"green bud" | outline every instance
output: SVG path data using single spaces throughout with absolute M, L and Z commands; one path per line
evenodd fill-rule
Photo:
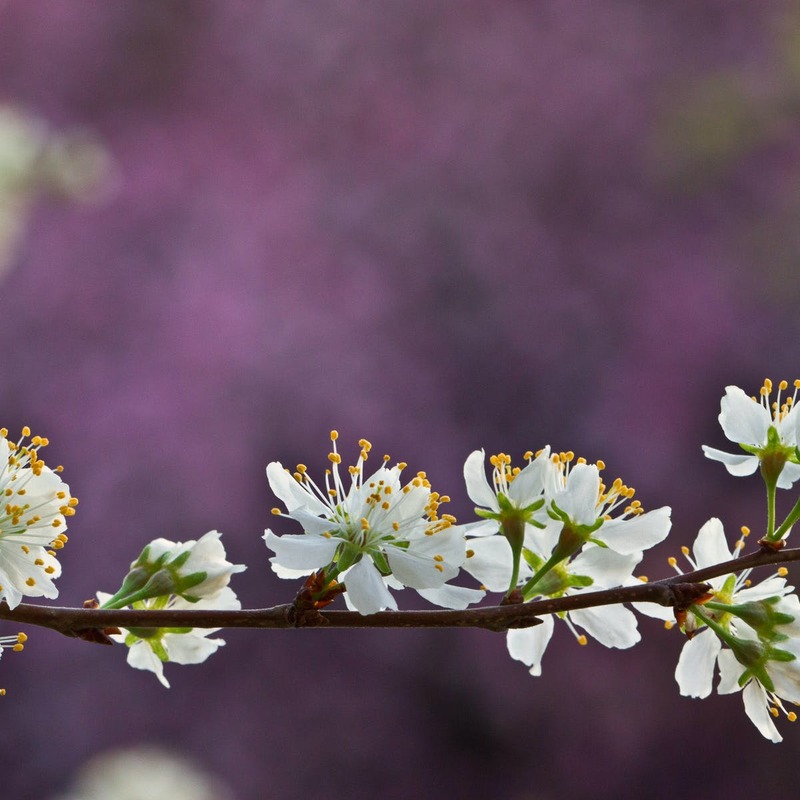
M 171 572 L 167 569 L 161 569 L 152 576 L 137 594 L 137 600 L 153 598 L 170 595 L 176 593 L 176 586 L 175 579 Z
M 774 607 L 780 598 L 772 597 L 735 606 L 729 607 L 729 613 L 739 617 L 756 631 L 762 641 L 772 640 L 781 635 L 776 633 L 776 626 L 790 624 L 795 619 L 790 615 L 776 611 Z

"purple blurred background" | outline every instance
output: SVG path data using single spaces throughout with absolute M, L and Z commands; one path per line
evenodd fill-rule
M 337 427 L 346 460 L 362 435 L 453 497 L 453 513 L 469 518 L 460 467 L 472 448 L 515 454 L 547 444 L 607 462 L 649 508 L 673 505 L 674 536 L 642 565 L 651 578 L 667 575 L 667 562 L 711 514 L 720 516 L 730 531 L 763 523 L 761 488 L 702 458 L 700 443 L 725 446 L 715 418 L 726 383 L 755 392 L 764 376 L 798 378 L 800 276 L 800 6 L 795 2 L 731 3 L 685 0 L 662 4 L 612 2 L 227 2 L 8 0 L 0 5 L 0 97 L 60 127 L 88 126 L 104 141 L 120 172 L 115 194 L 92 206 L 38 203 L 4 284 L 2 423 L 14 432 L 25 423 L 52 440 L 48 462 L 65 464 L 65 478 L 81 501 L 62 560 L 59 604 L 78 605 L 97 589 L 112 590 L 145 542 L 158 535 L 183 541 L 220 528 L 232 560 L 250 565 L 233 583 L 246 607 L 286 602 L 297 588 L 272 576 L 261 533 L 276 522 L 263 469 L 269 460 L 324 468 L 328 430 Z M 683 700 L 672 677 L 682 639 L 643 618 L 644 641 L 633 653 L 578 646 L 561 626 L 536 680 L 507 655 L 503 637 L 483 632 L 227 632 L 225 649 L 200 667 L 166 666 L 172 689 L 125 665 L 125 653 L 32 630 L 25 654 L 3 658 L 0 765 L 4 798 L 43 798 L 66 787 L 89 753 L 142 742 L 168 745 L 228 783 L 239 799 L 484 797 L 517 800 L 795 794 L 800 729 L 783 724 L 784 744 L 766 743 L 746 719 L 740 697 Z

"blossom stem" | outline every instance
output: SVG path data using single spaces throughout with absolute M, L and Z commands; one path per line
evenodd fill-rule
M 784 521 L 777 530 L 775 530 L 773 535 L 767 535 L 765 538 L 771 541 L 778 541 L 782 539 L 793 525 L 800 519 L 800 500 L 798 500 Z
M 735 639 L 725 627 L 721 625 L 711 617 L 707 615 L 696 605 L 692 605 L 689 610 L 700 620 L 716 633 L 717 636 L 730 647 L 735 646 Z M 728 610 L 728 606 L 724 606 L 724 610 Z M 713 604 L 716 606 L 725 605 L 723 604 Z
M 523 596 L 527 599 L 532 595 L 532 591 L 543 576 L 552 569 L 559 563 L 564 560 L 562 555 L 556 551 L 524 585 L 521 590 Z
M 767 511 L 768 515 L 766 540 L 776 541 L 775 532 L 775 515 L 776 491 L 777 481 L 774 479 L 769 479 L 764 475 L 767 492 Z

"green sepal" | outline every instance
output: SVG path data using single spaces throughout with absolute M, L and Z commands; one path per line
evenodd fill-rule
M 734 636 L 730 636 L 727 642 L 739 662 L 747 668 L 739 680 L 739 685 L 744 686 L 749 676 L 756 678 L 767 691 L 774 692 L 774 685 L 766 669 L 766 663 L 769 658 L 769 651 L 763 644 L 749 640 L 744 640 Z
M 168 566 L 173 569 L 180 569 L 183 565 L 189 558 L 191 555 L 191 550 L 187 550 L 180 554 L 174 559 L 168 562 Z
M 175 588 L 173 593 L 182 595 L 187 590 L 205 581 L 209 574 L 203 570 L 186 576 L 173 576 Z M 168 565 L 171 569 L 172 564 Z
M 392 571 L 385 555 L 379 550 L 370 551 L 370 555 L 377 568 L 383 576 L 390 575 Z
M 350 567 L 359 561 L 362 555 L 362 551 L 359 547 L 348 542 L 344 542 L 340 547 L 340 552 L 336 564 L 337 572 L 343 572 Z
M 781 598 L 776 596 L 761 600 L 728 607 L 728 613 L 740 618 L 756 631 L 761 640 L 774 640 L 777 636 L 782 639 L 789 638 L 784 635 L 776 632 L 775 628 L 780 625 L 788 625 L 794 621 L 794 616 L 773 610 Z

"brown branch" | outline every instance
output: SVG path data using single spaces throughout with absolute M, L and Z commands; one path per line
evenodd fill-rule
M 265 609 L 220 610 L 160 610 L 65 608 L 21 604 L 12 610 L 4 603 L 0 603 L 0 619 L 49 628 L 68 636 L 91 639 L 91 632 L 116 627 L 270 628 L 277 629 L 304 627 L 350 628 L 469 627 L 503 632 L 511 628 L 523 628 L 539 624 L 543 615 L 604 605 L 633 602 L 650 602 L 684 609 L 711 588 L 704 582 L 712 578 L 747 569 L 800 560 L 800 549 L 784 549 L 776 552 L 762 549 L 757 552 L 706 568 L 656 581 L 592 592 L 581 592 L 563 597 L 517 604 L 454 610 L 419 610 L 380 612 L 366 616 L 354 611 L 315 611 L 311 614 L 297 614 L 292 603 Z

